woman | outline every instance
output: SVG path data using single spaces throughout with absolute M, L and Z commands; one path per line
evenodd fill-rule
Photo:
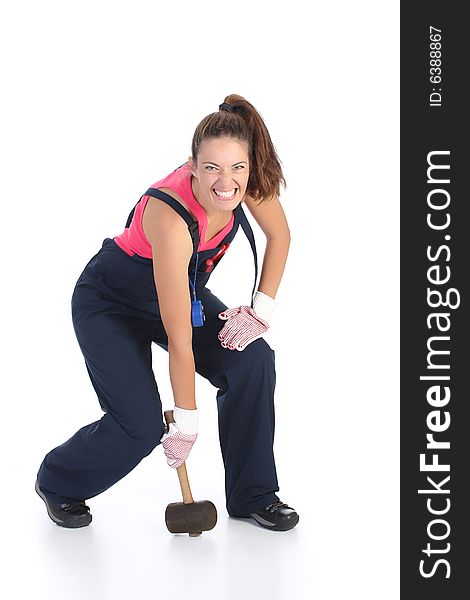
M 216 111 L 203 119 L 193 135 L 192 154 L 187 163 L 151 187 L 130 213 L 124 232 L 112 239 L 106 238 L 99 252 L 91 259 L 78 280 L 72 298 L 73 324 L 91 380 L 105 415 L 101 419 L 80 429 L 73 437 L 47 454 L 39 469 L 35 490 L 45 502 L 48 514 L 56 524 L 66 527 L 83 527 L 93 520 L 85 500 L 102 493 L 130 471 L 161 442 L 169 465 L 175 469 L 186 460 L 198 434 L 198 413 L 195 397 L 195 371 L 210 381 L 217 389 L 219 437 L 225 470 L 226 508 L 231 517 L 254 518 L 260 526 L 274 530 L 289 530 L 297 524 L 300 516 L 274 493 L 279 490 L 273 453 L 275 368 L 273 351 L 261 336 L 267 330 L 287 257 L 290 239 L 286 217 L 279 202 L 280 184 L 286 186 L 281 167 L 264 122 L 253 106 L 239 95 L 229 95 Z M 251 305 L 228 309 L 206 286 L 211 273 L 228 248 L 240 224 L 252 239 L 241 205 L 243 201 L 268 237 L 260 282 Z M 174 422 L 165 434 L 161 402 L 151 363 L 152 341 L 168 351 L 171 384 L 174 397 Z

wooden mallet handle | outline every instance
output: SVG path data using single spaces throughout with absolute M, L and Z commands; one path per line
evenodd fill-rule
M 176 469 L 178 476 L 183 498 L 183 501 L 186 505 L 194 502 L 191 491 L 185 463 Z M 173 412 L 173 410 L 164 411 L 164 414 L 167 425 L 167 433 L 169 430 L 169 424 L 175 422 Z M 201 535 L 202 532 L 190 532 L 189 535 L 192 536 L 196 536 Z

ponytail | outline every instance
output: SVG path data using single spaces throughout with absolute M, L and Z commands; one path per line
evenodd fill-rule
M 202 141 L 206 139 L 226 136 L 247 142 L 250 164 L 250 174 L 246 194 L 260 203 L 274 197 L 279 197 L 281 184 L 286 188 L 286 183 L 282 171 L 281 165 L 269 133 L 261 116 L 252 104 L 239 95 L 231 94 L 225 98 L 218 111 L 207 116 L 199 123 L 194 134 L 192 144 L 192 157 L 196 162 Z

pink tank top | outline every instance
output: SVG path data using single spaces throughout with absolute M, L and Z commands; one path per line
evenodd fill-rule
M 179 195 L 197 218 L 200 239 L 198 251 L 202 251 L 216 248 L 231 229 L 234 222 L 234 216 L 233 211 L 230 222 L 216 236 L 205 242 L 207 226 L 207 215 L 204 209 L 198 202 L 194 196 L 191 185 L 191 172 L 189 162 L 177 169 L 161 180 L 153 184 L 151 188 L 169 188 Z M 131 256 L 135 254 L 145 258 L 152 258 L 152 248 L 142 228 L 142 219 L 145 207 L 150 196 L 144 195 L 136 205 L 133 217 L 129 227 L 113 239 L 119 247 Z

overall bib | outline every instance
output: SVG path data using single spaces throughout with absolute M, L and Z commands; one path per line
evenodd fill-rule
M 130 256 L 111 239 L 106 238 L 97 254 L 88 263 L 76 283 L 71 302 L 73 325 L 91 381 L 104 414 L 101 419 L 83 427 L 68 440 L 48 453 L 39 468 L 38 479 L 40 488 L 54 502 L 89 499 L 103 492 L 126 475 L 159 444 L 164 431 L 162 405 L 152 366 L 151 342 L 168 351 L 168 339 L 161 319 L 153 272 L 153 260 L 136 255 Z M 274 492 L 279 491 L 273 449 L 275 422 L 274 401 L 275 379 L 275 353 L 261 337 L 241 351 L 223 349 L 217 335 L 225 323 L 217 315 L 227 308 L 206 286 L 212 272 L 241 225 L 248 237 L 246 216 L 240 204 L 234 211 L 234 226 L 216 248 L 199 252 L 196 293 L 204 308 L 205 321 L 203 326 L 193 328 L 193 349 L 196 372 L 211 382 L 217 389 L 218 429 L 225 474 L 226 509 L 231 516 L 246 516 L 279 499 Z M 166 202 L 186 220 L 195 247 L 187 275 L 193 282 L 199 238 L 197 222 L 181 204 L 160 190 L 152 188 L 145 193 Z M 130 224 L 135 208 L 129 216 L 126 227 Z

